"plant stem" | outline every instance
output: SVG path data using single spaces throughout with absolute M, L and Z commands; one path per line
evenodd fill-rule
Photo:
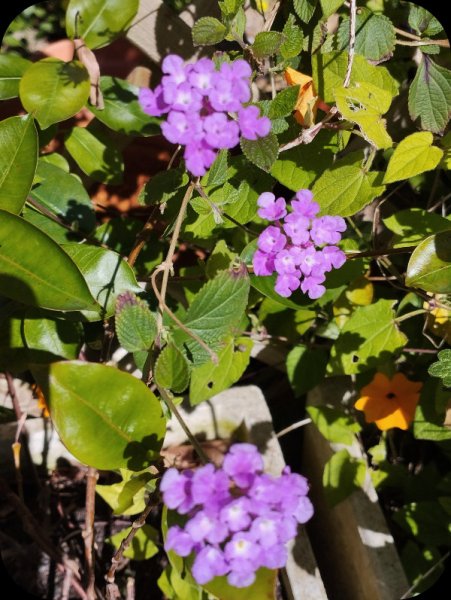
M 401 316 L 397 317 L 394 319 L 396 323 L 399 323 L 406 320 L 416 316 L 418 316 L 426 313 L 430 311 L 424 309 L 419 309 L 414 311 L 413 311 Z
M 87 577 L 87 594 L 88 600 L 96 600 L 95 585 L 94 554 L 93 550 L 94 546 L 94 531 L 95 509 L 95 489 L 98 478 L 98 471 L 92 467 L 88 467 L 85 506 L 85 528 L 83 536 L 84 540 L 85 557 Z
M 349 40 L 349 47 L 347 69 L 343 85 L 345 88 L 349 86 L 354 58 L 355 50 L 356 28 L 356 13 L 357 9 L 356 4 L 356 0 L 350 0 L 350 17 Z
M 161 396 L 171 412 L 175 416 L 179 423 L 192 445 L 195 449 L 198 455 L 200 460 L 203 464 L 207 464 L 209 461 L 200 444 L 188 427 L 173 401 L 170 395 L 165 389 L 157 385 L 157 388 Z
M 396 39 L 395 44 L 399 45 L 417 47 L 435 45 L 442 47 L 448 48 L 450 47 L 450 43 L 448 39 L 431 40 L 427 39 L 423 39 L 415 41 L 408 41 Z
M 394 248 L 382 250 L 375 250 L 351 253 L 345 255 L 347 259 L 351 259 L 369 257 L 377 257 L 390 255 L 395 254 L 409 253 L 415 250 L 416 246 L 407 246 L 409 247 L 398 248 Z
M 312 422 L 312 418 L 306 418 L 287 427 L 282 430 L 276 434 L 276 437 L 279 438 L 290 432 L 306 425 Z

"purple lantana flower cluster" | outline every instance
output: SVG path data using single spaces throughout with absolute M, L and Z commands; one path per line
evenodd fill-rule
M 274 193 L 266 192 L 258 197 L 258 214 L 261 218 L 275 222 L 261 233 L 258 239 L 258 247 L 253 257 L 253 266 L 255 275 L 268 276 L 277 273 L 275 292 L 284 297 L 289 297 L 298 287 L 312 299 L 317 299 L 325 293 L 326 289 L 323 284 L 325 280 L 325 274 L 335 268 L 339 268 L 346 262 L 346 255 L 336 245 L 341 239 L 341 233 L 345 231 L 346 224 L 343 218 L 338 216 L 325 216 L 317 217 L 320 207 L 314 200 L 311 190 L 304 189 L 296 192 L 296 198 L 291 203 L 292 212 L 288 212 L 285 200 L 281 197 L 276 199 Z
M 227 576 L 228 584 L 237 587 L 247 587 L 253 583 L 256 571 L 262 567 L 273 569 L 282 568 L 287 562 L 287 542 L 296 536 L 298 523 L 305 523 L 313 515 L 313 507 L 307 496 L 308 484 L 305 478 L 286 467 L 280 476 L 276 477 L 263 473 L 263 460 L 255 445 L 246 443 L 232 445 L 221 468 L 215 468 L 213 464 L 207 464 L 194 471 L 188 470 L 181 472 L 171 467 L 163 476 L 160 487 L 165 504 L 188 518 L 183 528 L 177 525 L 168 528 L 165 546 L 166 550 L 172 550 L 184 558 L 194 552 L 194 560 L 191 570 L 194 578 L 201 586 L 217 576 Z
M 255 105 L 243 106 L 251 100 L 250 77 L 253 70 L 245 60 L 240 59 L 230 63 L 224 62 L 217 70 L 212 59 L 202 58 L 195 63 L 185 65 L 182 58 L 176 55 L 168 55 L 162 62 L 163 77 L 161 83 L 153 90 L 141 88 L 139 95 L 139 101 L 143 111 L 152 116 L 161 116 L 167 113 L 167 119 L 161 126 L 163 135 L 172 143 L 185 145 L 184 157 L 187 169 L 195 176 L 202 176 L 215 160 L 218 150 L 232 148 L 238 144 L 240 135 L 245 139 L 252 140 L 265 136 L 270 132 L 271 122 L 267 117 L 261 117 L 259 108 Z M 234 119 L 229 118 L 230 113 L 235 115 Z

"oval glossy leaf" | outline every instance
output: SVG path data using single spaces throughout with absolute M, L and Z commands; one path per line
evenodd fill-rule
M 33 118 L 29 115 L 24 117 L 12 117 L 0 122 L 0 208 L 16 214 L 20 213 L 31 188 L 36 169 L 38 157 L 38 137 Z
M 35 63 L 26 71 L 20 83 L 20 98 L 25 109 L 35 117 L 40 125 L 44 129 L 55 123 L 63 121 L 73 116 L 86 104 L 90 91 L 90 82 L 88 73 L 84 66 L 78 61 L 64 62 L 55 58 L 46 58 Z
M 142 136 L 156 135 L 160 133 L 159 119 L 150 116 L 143 112 L 138 100 L 139 88 L 123 80 L 115 77 L 105 76 L 100 78 L 100 86 L 103 94 L 104 102 L 104 109 L 100 110 L 94 106 L 89 106 L 90 109 L 100 121 L 115 131 L 129 135 Z
M 85 188 L 75 176 L 52 164 L 39 159 L 36 176 L 40 178 L 38 185 L 33 188 L 30 194 L 32 198 L 58 216 L 62 217 L 66 223 L 70 224 L 78 231 L 89 233 L 95 228 L 96 220 L 91 200 Z
M 48 402 L 52 420 L 63 442 L 71 453 L 81 462 L 99 469 L 111 469 L 126 468 L 133 471 L 141 470 L 149 466 L 152 461 L 158 458 L 165 432 L 165 421 L 159 401 L 144 383 L 127 373 L 112 367 L 99 364 L 74 361 L 52 363 L 50 367 L 46 398 Z
M 86 128 L 80 127 L 73 127 L 68 133 L 65 139 L 65 145 L 67 150 L 78 165 L 82 171 L 97 181 L 113 185 L 121 184 L 122 180 L 123 172 L 124 167 L 120 150 L 112 144 L 108 144 Z
M 82 273 L 91 293 L 102 308 L 102 317 L 109 317 L 114 313 L 117 296 L 127 291 L 142 292 L 137 282 L 132 269 L 118 253 L 99 247 L 74 243 L 62 245 L 63 250 L 67 253 Z M 88 318 L 93 315 L 87 314 Z
M 2 53 L 0 56 L 0 99 L 4 100 L 14 98 L 19 95 L 19 84 L 22 77 L 25 72 L 33 63 L 17 55 Z
M 97 312 L 100 308 L 93 298 L 81 273 L 74 263 L 58 244 L 37 228 L 23 219 L 0 209 L 0 294 L 28 305 L 61 311 L 81 310 L 85 309 Z
M 108 44 L 119 35 L 130 25 L 138 10 L 139 0 L 99 0 L 71 0 L 66 11 L 66 29 L 68 37 L 72 39 L 76 37 L 81 38 L 90 49 L 99 48 Z
M 426 291 L 434 293 L 451 293 L 451 231 L 444 231 L 435 235 L 428 237 L 419 244 L 412 254 L 408 264 L 406 278 L 406 284 L 410 286 L 424 289 Z
M 55 357 L 65 358 L 71 360 L 77 358 L 81 345 L 81 328 L 80 324 L 60 319 L 53 319 L 49 318 L 39 311 L 28 311 L 23 322 L 23 334 L 27 347 L 31 350 L 35 350 L 50 353 Z

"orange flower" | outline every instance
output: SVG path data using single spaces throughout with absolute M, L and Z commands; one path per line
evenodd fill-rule
M 299 93 L 294 114 L 295 118 L 301 125 L 305 125 L 308 127 L 314 124 L 319 100 L 315 90 L 312 77 L 301 73 L 289 67 L 285 71 L 285 79 L 289 85 L 300 85 Z
M 402 373 L 396 373 L 392 379 L 381 373 L 377 373 L 371 383 L 361 389 L 361 396 L 355 403 L 355 408 L 364 412 L 366 422 L 374 422 L 380 430 L 384 431 L 394 427 L 407 430 L 414 417 L 415 410 L 420 398 L 419 393 L 423 383 L 408 380 Z
M 35 395 L 38 401 L 38 407 L 42 412 L 42 416 L 46 418 L 48 418 L 50 415 L 45 399 L 43 392 L 39 385 L 35 384 L 34 384 L 32 388 Z

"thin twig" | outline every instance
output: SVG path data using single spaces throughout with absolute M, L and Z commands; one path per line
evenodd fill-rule
M 398 34 L 410 39 L 421 41 L 422 38 L 419 36 L 403 30 L 396 27 L 394 27 L 394 31 Z
M 395 318 L 394 321 L 397 323 L 407 320 L 416 316 L 419 316 L 429 312 L 428 310 L 424 309 L 417 309 L 419 310 L 415 310 L 408 313 Z
M 203 464 L 207 464 L 209 461 L 200 444 L 188 427 L 173 401 L 171 397 L 165 389 L 157 385 L 158 390 L 165 403 L 166 403 L 171 412 L 175 416 L 186 435 L 196 451 L 200 460 Z
M 95 489 L 98 478 L 98 471 L 94 468 L 89 466 L 87 474 L 86 496 L 85 505 L 85 529 L 83 534 L 84 540 L 85 556 L 87 579 L 87 594 L 88 600 L 96 600 L 95 585 L 94 552 L 93 553 L 94 543 L 94 530 L 95 508 Z
M 172 155 L 170 159 L 166 169 L 167 171 L 171 169 L 172 166 L 182 147 L 181 145 L 178 145 L 176 149 Z
M 436 40 L 424 39 L 416 41 L 408 41 L 396 39 L 395 44 L 399 45 L 415 47 L 434 45 L 436 45 L 441 47 L 450 48 L 450 43 L 448 39 L 442 39 Z
M 348 87 L 350 82 L 352 69 L 354 58 L 355 50 L 356 28 L 356 13 L 357 9 L 356 4 L 356 0 L 350 0 L 350 12 L 349 47 L 347 69 L 343 84 L 343 87 Z
M 401 600 L 404 600 L 411 597 L 412 592 L 431 574 L 444 562 L 447 560 L 451 553 L 451 551 L 449 551 L 444 555 L 425 573 L 418 579 L 414 583 L 401 598 Z
M 270 30 L 275 19 L 281 3 L 281 0 L 277 0 L 272 8 L 270 13 L 266 18 L 265 23 L 263 29 L 263 31 L 268 31 Z
M 346 259 L 351 259 L 369 257 L 378 257 L 391 255 L 396 254 L 410 253 L 415 250 L 416 246 L 407 246 L 409 247 L 396 248 L 377 250 L 358 252 L 352 252 L 346 255 Z
M 135 243 L 133 247 L 128 256 L 127 261 L 130 266 L 134 265 L 140 253 L 149 239 L 150 235 L 153 230 L 153 226 L 152 221 L 154 212 L 156 207 L 154 207 L 145 224 L 139 234 L 137 235 Z
M 295 139 L 279 147 L 279 153 L 286 151 L 301 144 L 307 144 L 313 141 L 313 140 L 325 124 L 329 122 L 332 118 L 338 114 L 338 108 L 334 105 L 320 122 L 308 128 L 303 130 L 299 136 Z
M 279 438 L 290 432 L 306 425 L 312 422 L 312 418 L 306 418 L 287 427 L 282 430 L 276 434 L 276 437 Z

